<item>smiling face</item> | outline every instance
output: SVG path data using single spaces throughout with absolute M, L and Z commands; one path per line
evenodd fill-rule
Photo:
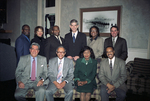
M 42 37 L 43 33 L 43 30 L 40 28 L 39 28 L 36 33 L 38 37 Z
M 75 33 L 77 30 L 79 26 L 79 24 L 78 26 L 76 22 L 72 22 L 74 23 L 71 23 L 70 27 L 73 33 Z
M 109 59 L 112 59 L 114 56 L 115 52 L 112 47 L 108 47 L 106 50 L 106 53 Z
M 117 28 L 113 27 L 111 29 L 111 33 L 112 37 L 116 37 L 118 35 L 119 31 L 118 32 Z
M 85 59 L 85 60 L 89 60 L 89 59 L 91 55 L 91 54 L 90 50 L 85 50 L 83 53 L 83 55 Z
M 91 31 L 91 36 L 94 38 L 96 38 L 98 33 L 96 28 L 92 28 Z
M 54 35 L 59 36 L 60 31 L 58 26 L 54 26 L 52 31 Z
M 59 59 L 63 59 L 63 57 L 64 57 L 66 53 L 64 48 L 63 47 L 59 47 L 61 48 L 58 48 L 56 53 Z
M 34 45 L 32 45 L 32 47 L 30 49 L 30 53 L 32 57 L 36 57 L 38 55 L 39 51 L 39 50 L 38 46 Z
M 31 35 L 30 34 L 30 30 L 29 26 L 24 26 L 23 30 L 22 31 L 23 34 L 27 36 Z

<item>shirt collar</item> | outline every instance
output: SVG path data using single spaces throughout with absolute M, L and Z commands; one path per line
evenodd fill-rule
M 75 34 L 75 39 L 78 33 L 78 31 L 76 31 Z M 72 38 L 74 34 L 72 31 Z
M 99 37 L 97 36 L 93 39 L 92 40 L 92 36 L 90 40 L 92 41 L 97 39 Z
M 26 39 L 30 42 L 29 38 L 25 35 L 23 34 L 22 34 L 25 38 L 26 36 Z
M 85 58 L 82 58 L 81 62 L 85 64 L 86 64 L 86 62 Z M 92 59 L 90 58 L 89 57 L 88 63 L 92 63 Z

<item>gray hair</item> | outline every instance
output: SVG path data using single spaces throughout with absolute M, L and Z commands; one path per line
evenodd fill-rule
M 30 46 L 30 50 L 34 44 L 35 45 L 38 46 L 38 50 L 40 50 L 40 45 L 37 43 L 33 42 Z
M 66 49 L 62 46 L 58 46 L 56 50 L 56 53 L 59 48 L 64 48 L 64 49 L 66 53 Z
M 70 22 L 70 26 L 72 23 L 76 23 L 78 26 L 78 21 L 76 19 L 72 19 Z

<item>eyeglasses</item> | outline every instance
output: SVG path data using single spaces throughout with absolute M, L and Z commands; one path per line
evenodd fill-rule
M 56 53 L 61 54 L 65 54 L 65 52 L 59 52 L 59 51 Z

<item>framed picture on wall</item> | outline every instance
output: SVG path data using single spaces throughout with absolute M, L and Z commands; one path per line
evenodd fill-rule
M 111 26 L 115 26 L 115 25 L 119 27 L 120 30 L 120 20 L 121 10 L 121 6 L 116 6 L 114 7 L 108 7 L 92 8 L 81 8 L 80 11 L 80 28 L 81 32 L 86 33 L 84 34 L 89 35 L 89 30 L 91 26 L 97 26 L 99 28 L 100 32 L 99 31 L 100 35 L 100 36 L 105 37 L 109 37 L 110 35 L 110 30 Z

